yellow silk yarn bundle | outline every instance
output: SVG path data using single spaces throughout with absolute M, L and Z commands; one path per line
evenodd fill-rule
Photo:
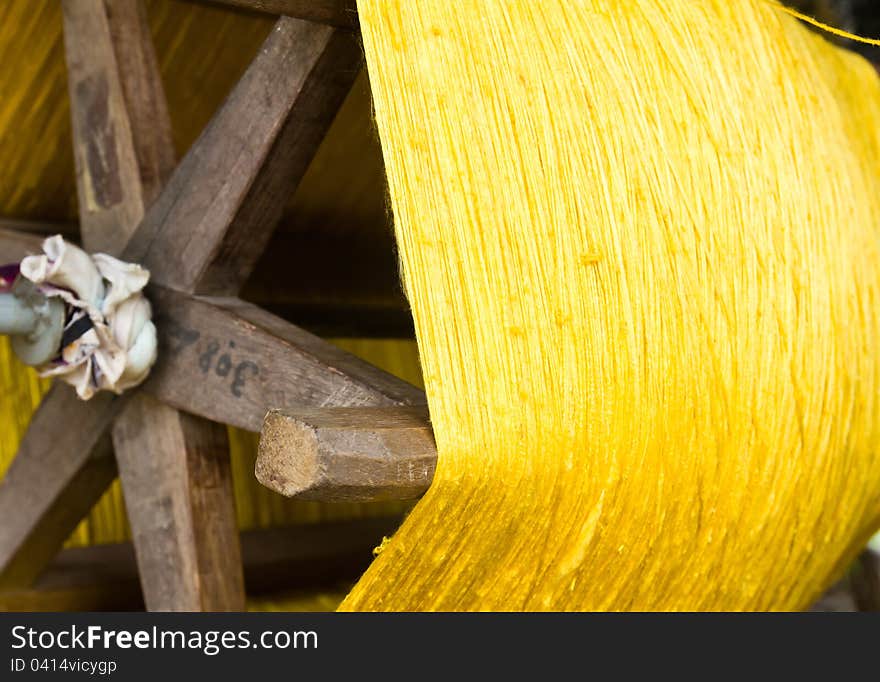
M 880 524 L 880 372 L 878 298 L 880 291 L 880 82 L 868 63 L 829 44 L 768 0 L 459 0 L 358 0 L 359 10 L 407 293 L 412 304 L 439 456 L 435 482 L 341 607 L 348 610 L 733 610 L 806 608 L 840 572 Z

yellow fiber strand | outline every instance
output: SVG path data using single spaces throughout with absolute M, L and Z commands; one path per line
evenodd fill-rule
M 874 39 L 860 36 L 834 27 L 824 23 L 810 16 L 797 11 L 792 8 L 781 6 L 780 8 L 787 13 L 828 33 L 860 43 L 869 45 L 880 46 L 880 39 Z
M 800 609 L 810 605 L 880 523 L 880 371 L 878 299 L 880 292 L 880 82 L 869 64 L 832 46 L 766 0 L 459 0 L 359 0 L 359 9 L 407 294 L 412 304 L 439 455 L 435 482 L 344 603 L 343 609 L 635 609 Z

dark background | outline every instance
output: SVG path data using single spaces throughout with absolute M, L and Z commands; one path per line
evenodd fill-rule
M 880 38 L 880 0 L 783 0 L 784 3 L 827 24 L 864 37 L 873 38 Z M 839 42 L 871 59 L 876 64 L 880 65 L 880 48 L 833 38 Z

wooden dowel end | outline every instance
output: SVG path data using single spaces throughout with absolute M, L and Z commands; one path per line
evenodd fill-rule
M 330 407 L 303 409 L 273 409 L 265 416 L 255 470 L 257 479 L 265 486 L 288 497 L 329 502 L 401 500 L 417 499 L 428 489 L 434 475 L 437 453 L 426 407 Z

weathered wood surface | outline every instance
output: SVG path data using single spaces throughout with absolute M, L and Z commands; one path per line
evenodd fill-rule
M 334 588 L 341 582 L 352 582 L 360 576 L 372 560 L 372 551 L 381 541 L 382 537 L 394 533 L 401 521 L 399 515 L 369 519 L 252 530 L 240 534 L 247 594 L 254 597 L 268 597 L 289 590 L 294 584 L 303 589 Z M 140 610 L 145 607 L 139 581 L 135 549 L 131 542 L 62 550 L 35 584 L 29 588 L 0 589 L 0 611 L 111 611 Z
M 222 426 L 196 419 L 142 395 L 132 397 L 126 411 L 126 419 L 118 421 L 112 433 L 137 555 L 146 607 L 154 611 L 227 611 L 243 609 L 244 591 L 226 434 Z
M 86 249 L 119 252 L 141 220 L 147 201 L 156 195 L 172 168 L 173 152 L 167 111 L 143 9 L 137 0 L 106 3 L 102 0 L 65 0 L 64 13 L 80 196 L 80 221 Z M 171 409 L 154 406 L 137 397 L 123 411 L 116 425 L 117 454 L 126 472 L 123 483 L 140 556 L 183 556 L 192 551 L 197 581 L 189 579 L 190 563 L 162 566 L 168 573 L 160 577 L 148 574 L 155 562 L 143 561 L 148 604 L 166 610 L 179 601 L 212 609 L 242 609 L 245 599 L 239 570 L 226 570 L 226 563 L 234 564 L 240 558 L 231 485 L 218 486 L 213 478 L 200 475 L 210 471 L 215 479 L 229 469 L 225 432 L 214 424 L 176 415 Z M 37 515 L 22 517 L 31 534 L 45 536 L 38 547 L 25 540 L 11 539 L 7 573 L 12 581 L 32 580 L 77 522 L 88 511 L 114 477 L 96 475 L 88 450 L 98 440 L 75 443 L 81 448 L 74 453 L 43 437 L 41 422 L 34 419 L 11 472 L 44 467 L 58 472 L 57 492 L 29 482 L 20 491 L 37 499 Z M 178 495 L 174 503 L 193 506 L 185 516 L 191 527 L 156 525 L 154 510 L 131 502 L 160 490 Z M 169 455 L 192 473 L 187 481 L 194 489 L 179 490 L 174 467 L 157 470 L 142 456 L 155 439 L 175 445 Z M 40 411 L 57 412 L 74 394 L 61 385 L 51 392 Z M 94 399 L 87 407 L 105 413 L 93 437 L 102 438 L 112 416 L 105 400 Z M 77 430 L 77 410 L 59 417 L 55 429 Z M 157 429 L 166 428 L 168 433 L 150 434 L 138 431 L 140 421 L 152 421 Z M 80 468 L 52 467 L 51 458 L 77 463 Z M 196 545 L 169 550 L 167 546 L 190 542 L 194 535 L 200 539 Z M 9 501 L 11 494 L 0 495 L 0 506 Z M 222 558 L 212 544 L 223 544 Z M 77 503 L 61 505 L 54 498 Z
M 249 10 L 289 16 L 300 19 L 342 27 L 353 28 L 357 27 L 357 17 L 356 0 L 207 0 L 216 3 Z
M 261 281 L 259 295 L 242 292 L 242 297 L 286 316 L 296 324 L 334 334 L 413 335 L 405 316 L 374 299 L 394 287 L 398 276 L 387 212 L 380 148 L 371 121 L 369 85 L 363 71 L 302 183 L 290 189 L 286 213 L 266 251 L 280 267 L 251 277 Z M 64 79 L 61 3 L 29 0 L 2 0 L 6 30 L 0 30 L 0 62 L 6 65 L 0 80 L 5 116 L 0 119 L 0 157 L 12 183 L 0 183 L 0 215 L 75 221 L 75 181 L 67 89 Z M 275 22 L 273 15 L 235 11 L 218 4 L 165 0 L 145 0 L 170 108 L 177 152 L 181 158 L 205 128 L 261 46 Z M 304 264 L 319 264 L 307 273 L 299 274 Z M 371 261 L 373 251 L 382 255 L 381 262 Z M 293 239 L 275 240 L 282 235 L 294 234 Z
M 258 433 L 268 408 L 281 406 L 349 406 L 422 404 L 425 400 L 423 391 L 254 306 L 235 299 L 204 299 L 153 286 L 149 293 L 155 309 L 160 339 L 160 358 L 143 389 L 162 401 L 206 418 Z
M 87 403 L 80 401 L 69 387 L 56 384 L 49 392 L 34 416 L 17 455 L 0 484 L 0 586 L 26 586 L 38 576 L 76 526 L 114 479 L 116 469 L 106 436 L 113 418 L 123 401 L 108 395 L 101 395 Z
M 113 429 L 113 441 L 140 566 L 145 599 L 151 610 L 241 610 L 245 604 L 225 430 L 215 424 L 180 414 L 145 397 L 134 396 L 123 409 Z M 75 147 L 77 151 L 81 230 L 85 247 L 91 251 L 105 250 L 115 254 L 125 249 L 146 211 L 174 170 L 174 152 L 169 115 L 145 11 L 141 0 L 65 0 L 64 8 Z M 168 523 L 162 512 L 169 508 L 175 511 L 174 523 Z M 116 203 L 91 201 L 102 193 Z M 223 553 L 215 551 L 211 542 L 223 545 Z M 157 443 L 169 449 L 157 452 Z
M 119 254 L 143 216 L 144 202 L 134 139 L 108 15 L 103 0 L 63 0 L 64 31 L 73 132 L 82 241 L 88 250 Z M 130 31 L 132 39 L 141 37 L 138 31 Z M 128 0 L 123 0 L 119 7 L 128 6 Z M 131 49 L 139 50 L 134 41 Z
M 344 31 L 284 17 L 278 21 L 257 58 L 172 176 L 166 191 L 155 201 L 125 252 L 124 259 L 137 262 L 150 269 L 155 280 L 178 290 L 222 295 L 237 294 L 278 224 L 290 192 L 302 177 L 360 69 L 363 54 L 354 36 Z
M 154 285 L 149 292 L 154 309 L 160 340 L 159 360 L 144 388 L 160 400 L 211 420 L 258 432 L 268 409 L 282 405 L 308 407 L 425 404 L 424 393 L 415 387 L 335 347 L 321 339 L 253 305 L 236 299 L 193 297 Z M 17 255 L 29 249 L 39 248 L 40 238 L 0 230 L 0 256 Z
M 138 171 L 141 198 L 143 203 L 140 213 L 154 201 L 172 173 L 176 164 L 170 117 L 144 3 L 140 0 L 104 0 L 118 71 L 120 78 Z M 140 219 L 135 223 L 120 226 L 128 239 L 139 223 Z
M 169 354 L 182 371 L 157 371 L 151 385 L 160 399 L 203 416 L 257 428 L 266 408 L 265 397 L 276 396 L 285 404 L 403 404 L 418 399 L 418 392 L 272 316 L 239 302 L 212 303 L 191 299 L 170 289 L 237 292 L 280 217 L 289 186 L 299 182 L 360 67 L 361 52 L 351 33 L 287 18 L 280 19 L 253 66 L 140 223 L 150 196 L 154 196 L 170 167 L 170 139 L 162 93 L 143 12 L 130 0 L 115 5 L 99 0 L 65 0 L 64 12 L 82 233 L 86 249 L 122 253 L 126 259 L 142 261 L 153 271 L 159 318 L 183 320 L 169 329 L 182 332 L 165 349 L 195 334 L 207 344 L 195 363 L 185 367 L 187 343 Z M 220 563 L 239 564 L 231 510 L 231 490 L 222 460 L 219 430 L 137 395 L 127 402 L 113 432 L 149 608 L 164 609 L 239 608 L 243 601 L 240 576 Z M 86 510 L 103 490 L 93 480 L 86 496 L 82 480 L 92 447 L 105 435 L 107 423 L 95 424 L 94 443 L 80 442 L 72 460 L 80 469 L 59 468 L 58 492 L 30 488 L 29 493 L 48 498 L 37 509 L 50 509 L 52 500 L 75 493 Z M 231 329 L 247 356 L 236 364 L 226 391 L 248 404 L 231 404 L 226 394 L 200 390 L 198 371 L 223 379 L 234 369 L 226 352 L 212 366 L 212 337 L 222 338 Z M 280 380 L 250 381 L 267 395 L 244 394 L 248 378 L 275 376 L 273 362 L 283 366 L 292 363 Z M 21 449 L 27 461 L 40 441 L 36 420 Z M 19 571 L 16 555 L 7 562 L 15 576 L 36 575 L 38 565 Z M 64 402 L 54 390 L 43 409 L 52 410 Z M 111 411 L 98 400 L 89 404 L 110 421 Z M 47 517 L 58 529 L 76 520 Z M 49 554 L 27 553 L 45 563 Z M 10 542 L 19 554 L 28 545 Z M 74 426 L 65 418 L 57 428 Z M 28 527 L 44 522 L 38 515 Z M 154 427 L 148 437 L 143 424 Z
M 277 409 L 269 412 L 264 421 L 255 471 L 258 480 L 268 487 L 288 497 L 329 502 L 399 500 L 416 499 L 428 489 L 435 472 L 437 453 L 426 407 Z

